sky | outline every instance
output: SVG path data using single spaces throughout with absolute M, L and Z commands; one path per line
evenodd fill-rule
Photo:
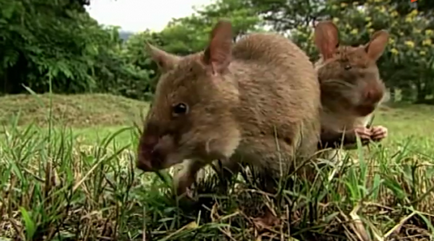
M 193 13 L 194 11 L 192 7 L 210 4 L 213 0 L 92 0 L 91 5 L 86 8 L 93 18 L 97 20 L 100 24 L 120 26 L 122 30 L 136 32 L 148 29 L 156 31 L 161 31 L 172 18 L 178 18 L 187 16 Z

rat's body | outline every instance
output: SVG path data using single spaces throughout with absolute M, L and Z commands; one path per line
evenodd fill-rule
M 316 76 L 305 54 L 295 45 L 282 36 L 271 34 L 252 34 L 238 41 L 233 48 L 233 73 L 237 73 L 238 84 L 240 95 L 240 105 L 234 110 L 234 114 L 237 118 L 242 131 L 242 141 L 237 152 L 241 155 L 250 155 L 247 159 L 256 159 L 256 163 L 261 165 L 265 168 L 279 169 L 279 164 L 275 162 L 278 148 L 292 157 L 296 150 L 300 156 L 311 156 L 315 150 L 318 139 L 319 124 L 317 119 L 319 115 L 319 89 L 315 82 Z M 271 154 L 269 163 L 266 156 Z M 280 147 L 275 144 L 278 139 Z M 288 52 L 281 52 L 284 48 Z M 267 153 L 265 157 L 261 153 Z
M 320 60 L 315 63 L 315 68 L 318 74 L 318 78 L 321 88 L 321 99 L 323 110 L 321 114 L 322 130 L 322 141 L 326 142 L 327 138 L 331 140 L 338 140 L 343 138 L 336 139 L 336 133 L 340 132 L 345 133 L 344 137 L 344 145 L 346 149 L 355 148 L 356 134 L 360 136 L 361 140 L 366 144 L 371 140 L 377 141 L 386 137 L 387 133 L 387 129 L 381 126 L 367 127 L 375 109 L 379 106 L 384 99 L 385 93 L 385 86 L 380 77 L 378 68 L 376 62 L 383 52 L 388 40 L 388 36 L 387 32 L 383 31 L 376 32 L 369 43 L 357 47 L 343 46 L 339 45 L 338 31 L 336 26 L 332 22 L 327 21 L 317 24 L 315 32 L 315 42 L 321 54 Z M 329 155 L 336 154 L 337 150 L 328 151 Z M 326 143 L 331 145 L 331 147 L 336 147 L 338 143 Z M 329 136 L 327 132 L 333 133 Z
M 224 165 L 235 173 L 239 163 L 243 164 L 250 163 L 271 177 L 279 173 L 282 167 L 284 174 L 294 163 L 294 156 L 310 158 L 315 152 L 320 133 L 320 90 L 315 71 L 306 54 L 294 44 L 282 36 L 275 34 L 252 34 L 245 37 L 232 46 L 231 24 L 221 21 L 213 30 L 208 48 L 203 52 L 183 57 L 174 56 L 152 47 L 151 52 L 164 74 L 158 83 L 154 102 L 148 114 L 143 135 L 140 141 L 138 167 L 145 171 L 153 171 L 166 168 L 190 158 L 185 168 L 177 176 L 178 194 L 184 192 L 194 181 L 196 172 L 204 166 L 217 159 L 223 160 Z

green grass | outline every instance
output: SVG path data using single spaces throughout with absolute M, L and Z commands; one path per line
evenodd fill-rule
M 54 128 L 48 128 L 49 98 L 42 94 L 40 103 L 32 96 L 12 96 L 0 98 L 0 121 L 3 125 L 0 150 L 0 239 L 21 240 L 262 240 L 288 240 L 292 237 L 302 240 L 364 240 L 357 237 L 369 236 L 371 240 L 429 240 L 428 235 L 433 235 L 434 197 L 432 191 L 434 184 L 434 106 L 395 106 L 383 109 L 377 114 L 373 124 L 389 127 L 390 137 L 380 144 L 351 152 L 343 167 L 324 166 L 318 172 L 315 181 L 309 182 L 298 176 L 291 176 L 292 186 L 272 197 L 255 189 L 256 181 L 240 178 L 229 185 L 230 193 L 222 189 L 213 175 L 207 175 L 207 181 L 199 184 L 201 199 L 196 203 L 177 202 L 171 195 L 171 181 L 169 172 L 162 172 L 161 176 L 143 173 L 135 168 L 135 152 L 139 134 L 132 124 L 141 122 L 141 112 L 146 111 L 147 104 L 109 95 L 80 95 L 68 96 L 54 95 L 53 102 Z M 264 213 L 276 213 L 277 219 L 255 218 Z M 14 124 L 13 117 L 20 112 L 20 120 Z M 273 226 L 265 225 L 271 221 L 277 221 Z M 29 125 L 35 119 L 36 125 Z
M 67 126 L 81 128 L 85 127 L 108 126 L 129 125 L 134 122 L 140 121 L 140 115 L 148 108 L 148 104 L 146 103 L 121 97 L 104 94 L 97 94 L 89 95 L 82 94 L 78 95 L 53 95 L 51 100 L 53 104 L 51 108 L 53 113 L 52 119 L 57 122 L 62 122 Z M 11 119 L 20 114 L 18 125 L 26 125 L 31 123 L 46 126 L 47 124 L 48 113 L 50 109 L 50 99 L 48 94 L 41 95 L 36 99 L 34 95 L 14 95 L 6 96 L 1 98 L 0 118 L 0 124 L 9 126 Z

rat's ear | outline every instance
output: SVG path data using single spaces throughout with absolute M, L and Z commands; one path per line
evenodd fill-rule
M 161 72 L 166 72 L 172 69 L 178 63 L 181 58 L 181 57 L 174 55 L 168 53 L 154 46 L 147 42 L 146 43 L 146 49 L 148 53 L 149 53 L 152 60 L 156 62 Z
M 388 32 L 384 30 L 379 30 L 381 31 L 378 31 L 373 34 L 369 43 L 365 45 L 365 49 L 368 55 L 372 60 L 376 61 L 380 58 L 383 53 L 388 42 L 389 36 Z
M 232 38 L 233 36 L 232 31 L 232 27 L 230 22 L 225 20 L 220 20 L 215 26 L 212 31 L 210 37 L 210 41 L 208 46 L 204 52 L 202 60 L 204 64 L 208 66 L 212 73 L 213 74 L 221 73 L 223 71 L 229 66 L 231 60 L 232 42 Z
M 315 27 L 314 38 L 315 43 L 324 60 L 326 60 L 332 57 L 339 45 L 339 38 L 338 34 L 339 34 L 338 30 L 336 26 L 333 22 L 329 21 L 323 21 L 318 23 Z

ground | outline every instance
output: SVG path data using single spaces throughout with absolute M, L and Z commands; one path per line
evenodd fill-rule
M 352 151 L 342 167 L 333 168 L 329 165 L 319 170 L 314 182 L 307 182 L 301 178 L 291 177 L 292 188 L 281 191 L 274 199 L 254 188 L 255 182 L 247 179 L 231 185 L 231 192 L 224 192 L 215 186 L 218 182 L 213 177 L 199 185 L 200 193 L 205 195 L 197 202 L 178 202 L 171 195 L 171 182 L 169 173 L 145 174 L 135 168 L 135 153 L 141 120 L 148 107 L 146 103 L 108 95 L 53 95 L 51 109 L 49 95 L 20 95 L 0 97 L 0 122 L 3 126 L 0 135 L 0 186 L 0 240 L 94 240 L 428 240 L 433 233 L 434 207 L 433 181 L 434 167 L 434 106 L 395 105 L 382 108 L 376 115 L 374 124 L 388 126 L 390 134 L 388 138 L 379 145 Z M 279 218 L 256 218 L 266 210 Z

